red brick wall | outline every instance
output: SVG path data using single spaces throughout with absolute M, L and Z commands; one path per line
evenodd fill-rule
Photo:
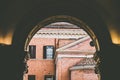
M 36 76 L 36 80 L 44 80 L 44 75 L 55 75 L 55 67 L 54 60 L 43 59 L 43 46 L 50 45 L 55 45 L 55 43 L 54 39 L 50 38 L 52 39 L 48 38 L 50 39 L 46 38 L 32 38 L 32 39 L 29 45 L 36 45 L 36 59 L 32 59 L 28 60 L 27 65 L 29 66 L 28 69 L 28 74 L 24 75 L 24 80 L 28 80 L 28 76 L 26 75 L 35 75 Z
M 70 80 L 70 76 L 70 72 L 69 68 L 73 66 L 82 60 L 84 58 L 69 58 L 61 57 L 63 58 L 58 58 L 56 65 L 56 74 L 58 79 L 56 80 Z M 88 39 L 83 42 L 78 44 L 76 44 L 76 45 L 66 49 L 64 50 L 74 50 L 87 51 L 91 51 L 95 52 L 96 48 L 95 50 L 95 47 L 91 47 L 89 43 L 91 40 L 92 39 Z M 85 74 L 82 72 L 80 73 L 74 72 L 72 73 L 76 73 L 71 75 L 73 76 L 74 75 L 79 74 L 76 76 L 73 77 L 75 78 L 71 77 L 72 78 L 74 78 L 72 80 L 88 80 L 90 79 L 85 78 L 87 79 L 84 78 Z M 61 47 L 74 41 L 76 40 L 59 40 L 59 47 Z M 65 55 L 64 52 L 59 54 L 59 52 L 57 56 L 61 55 Z M 91 79 L 94 80 L 99 80 L 97 79 Z M 96 77 L 94 75 L 91 76 Z M 76 55 L 78 55 L 77 53 Z
M 59 42 L 59 47 L 61 47 L 74 41 L 76 40 L 74 40 L 62 39 L 60 39 Z
M 95 47 L 91 47 L 89 43 L 90 43 L 91 39 L 88 39 L 84 41 L 83 42 L 76 45 L 65 50 L 74 50 L 87 51 L 91 51 L 95 52 L 96 48 L 95 50 Z
M 94 70 L 90 69 L 88 70 L 75 70 L 71 71 L 71 79 L 69 80 L 99 80 L 97 74 L 95 74 Z
M 39 59 L 43 59 L 43 46 L 49 45 L 53 45 L 54 47 L 55 43 L 55 39 L 51 38 L 32 38 L 29 44 L 30 45 L 36 45 L 36 58 Z
M 36 80 L 44 80 L 44 75 L 55 75 L 54 71 L 55 73 L 54 69 L 55 71 L 54 65 L 54 61 L 52 60 L 29 60 L 28 63 L 29 68 L 27 69 L 29 70 L 28 73 L 25 78 L 24 80 L 27 80 L 27 75 L 32 75 L 36 75 Z
M 70 80 L 70 75 L 69 68 L 71 67 L 82 60 L 84 58 L 59 58 L 57 63 L 56 66 L 57 73 L 58 77 L 57 75 L 58 80 Z
M 69 80 L 84 80 L 83 74 L 84 75 L 83 71 L 75 70 L 76 71 L 71 71 L 71 79 Z M 89 80 L 89 79 L 88 78 L 88 80 Z
M 24 75 L 24 80 L 28 80 L 27 78 L 29 77 L 26 75 L 36 75 L 36 80 L 44 80 L 44 75 L 55 75 L 55 70 L 56 72 L 56 76 L 58 79 L 59 80 L 70 80 L 70 73 L 69 68 L 76 64 L 77 63 L 81 60 L 83 59 L 81 58 L 64 58 L 58 59 L 58 62 L 56 64 L 56 71 L 55 69 L 55 65 L 54 60 L 44 60 L 43 57 L 43 46 L 48 45 L 54 45 L 55 47 L 55 43 L 57 45 L 55 41 L 55 39 L 51 38 L 32 38 L 32 39 L 29 45 L 36 45 L 36 59 L 32 59 L 27 62 L 29 63 L 27 63 L 29 67 L 28 69 L 28 71 L 29 69 L 28 74 Z M 95 47 L 91 47 L 89 44 L 90 40 L 91 41 L 89 38 L 88 40 L 82 43 L 68 49 L 73 49 L 78 50 L 76 49 L 89 50 L 95 50 Z M 70 42 L 75 40 L 60 40 L 59 45 L 59 47 L 65 45 L 65 44 Z M 56 41 L 58 41 L 57 38 Z M 79 72 L 78 74 L 80 74 Z M 74 75 L 73 73 L 72 75 Z

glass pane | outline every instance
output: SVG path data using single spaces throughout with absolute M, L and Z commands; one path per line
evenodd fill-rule
M 48 59 L 52 59 L 53 57 L 53 46 L 47 46 L 46 49 L 46 54 L 47 52 L 46 57 Z
M 36 46 L 35 45 L 31 45 L 29 46 L 30 58 L 35 58 L 36 54 Z
M 53 78 L 46 78 L 46 80 L 53 80 Z

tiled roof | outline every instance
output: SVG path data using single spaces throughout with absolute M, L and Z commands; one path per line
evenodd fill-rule
M 78 63 L 77 62 L 76 66 L 80 66 L 91 65 L 96 65 L 96 63 L 94 59 L 92 58 L 86 58 L 84 59 Z
M 45 38 L 73 38 L 78 39 L 84 37 L 89 35 L 82 29 L 54 29 L 50 28 L 52 29 L 43 28 L 39 30 L 34 36 L 34 37 Z
M 41 38 L 58 38 L 67 39 L 71 38 L 75 39 L 79 39 L 83 37 L 88 36 L 88 35 L 84 30 L 77 26 L 73 24 L 66 22 L 54 22 L 56 23 L 52 23 L 48 25 L 43 28 L 42 28 L 32 37 Z
M 94 59 L 90 58 L 86 58 L 84 59 L 75 65 L 70 68 L 70 70 L 74 70 L 85 69 L 95 69 L 96 63 Z

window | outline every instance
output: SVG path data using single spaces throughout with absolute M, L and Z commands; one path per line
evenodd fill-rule
M 29 45 L 29 48 L 30 58 L 33 59 L 36 57 L 36 45 Z
M 28 80 L 35 80 L 35 75 L 28 75 Z
M 45 75 L 45 76 L 44 80 L 54 80 L 54 76 L 52 75 Z
M 44 53 L 43 54 L 43 58 L 46 59 L 53 59 L 54 53 L 54 46 L 44 46 L 43 49 Z

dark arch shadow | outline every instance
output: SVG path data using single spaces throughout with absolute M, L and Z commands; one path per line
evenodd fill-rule
M 79 3 L 75 4 L 69 3 L 70 4 L 66 6 L 66 4 L 59 3 L 59 5 L 54 5 L 53 3 L 49 3 L 49 4 L 46 8 L 46 3 L 43 3 L 43 4 L 35 6 L 34 8 L 25 15 L 24 16 L 21 20 L 20 23 L 18 23 L 17 27 L 14 33 L 13 42 L 13 46 L 21 50 L 22 51 L 24 51 L 24 46 L 29 33 L 35 26 L 37 24 L 47 18 L 51 16 L 60 15 L 69 15 L 77 18 L 80 19 L 88 25 L 96 35 L 97 36 L 101 51 L 98 53 L 101 53 L 97 56 L 103 57 L 102 58 L 102 61 L 100 62 L 104 61 L 103 59 L 105 59 L 105 58 L 109 60 L 105 53 L 108 52 L 106 48 L 111 46 L 111 41 L 109 33 L 105 23 L 103 21 L 98 12 L 97 13 L 94 7 L 96 6 L 90 6 L 86 4 Z M 107 61 L 106 61 L 102 67 L 103 70 L 107 68 L 104 68 L 107 64 L 106 65 Z M 79 10 L 78 8 L 79 6 Z M 91 2 L 90 3 L 91 5 Z
M 109 44 L 110 40 L 110 38 L 108 30 L 105 23 L 103 21 L 100 15 L 96 10 L 95 5 L 92 1 L 89 1 L 89 3 L 85 1 L 81 1 L 77 2 L 78 1 L 72 1 L 69 3 L 63 1 L 57 2 L 51 2 L 51 1 L 46 3 L 46 2 L 39 3 L 39 5 L 36 5 L 32 10 L 25 14 L 21 20 L 16 27 L 17 27 L 14 33 L 13 40 L 13 45 L 19 45 L 24 46 L 24 43 L 26 38 L 28 34 L 35 26 L 37 24 L 47 18 L 51 16 L 62 15 L 67 15 L 75 17 L 82 20 L 84 22 L 91 28 L 98 38 L 98 40 L 101 40 L 101 38 L 102 34 L 104 34 L 104 39 L 102 39 L 102 41 L 104 40 L 107 40 Z M 17 39 L 18 34 L 20 39 Z M 100 43 L 100 45 L 103 45 L 101 44 L 104 42 Z M 66 5 L 67 3 L 67 7 Z M 102 42 L 100 41 L 98 41 L 100 42 Z M 55 3 L 57 4 L 54 4 Z
M 91 38 L 95 44 L 96 50 L 99 51 L 100 49 L 98 41 L 96 35 L 94 33 L 85 23 L 78 19 L 77 18 L 65 15 L 56 15 L 58 16 L 53 16 L 46 19 L 39 23 L 32 29 L 28 35 L 28 36 L 25 43 L 24 49 L 26 50 L 27 48 L 27 46 L 32 38 L 38 30 L 39 30 L 43 27 L 51 23 L 58 22 L 68 22 L 76 25 L 86 31 Z

